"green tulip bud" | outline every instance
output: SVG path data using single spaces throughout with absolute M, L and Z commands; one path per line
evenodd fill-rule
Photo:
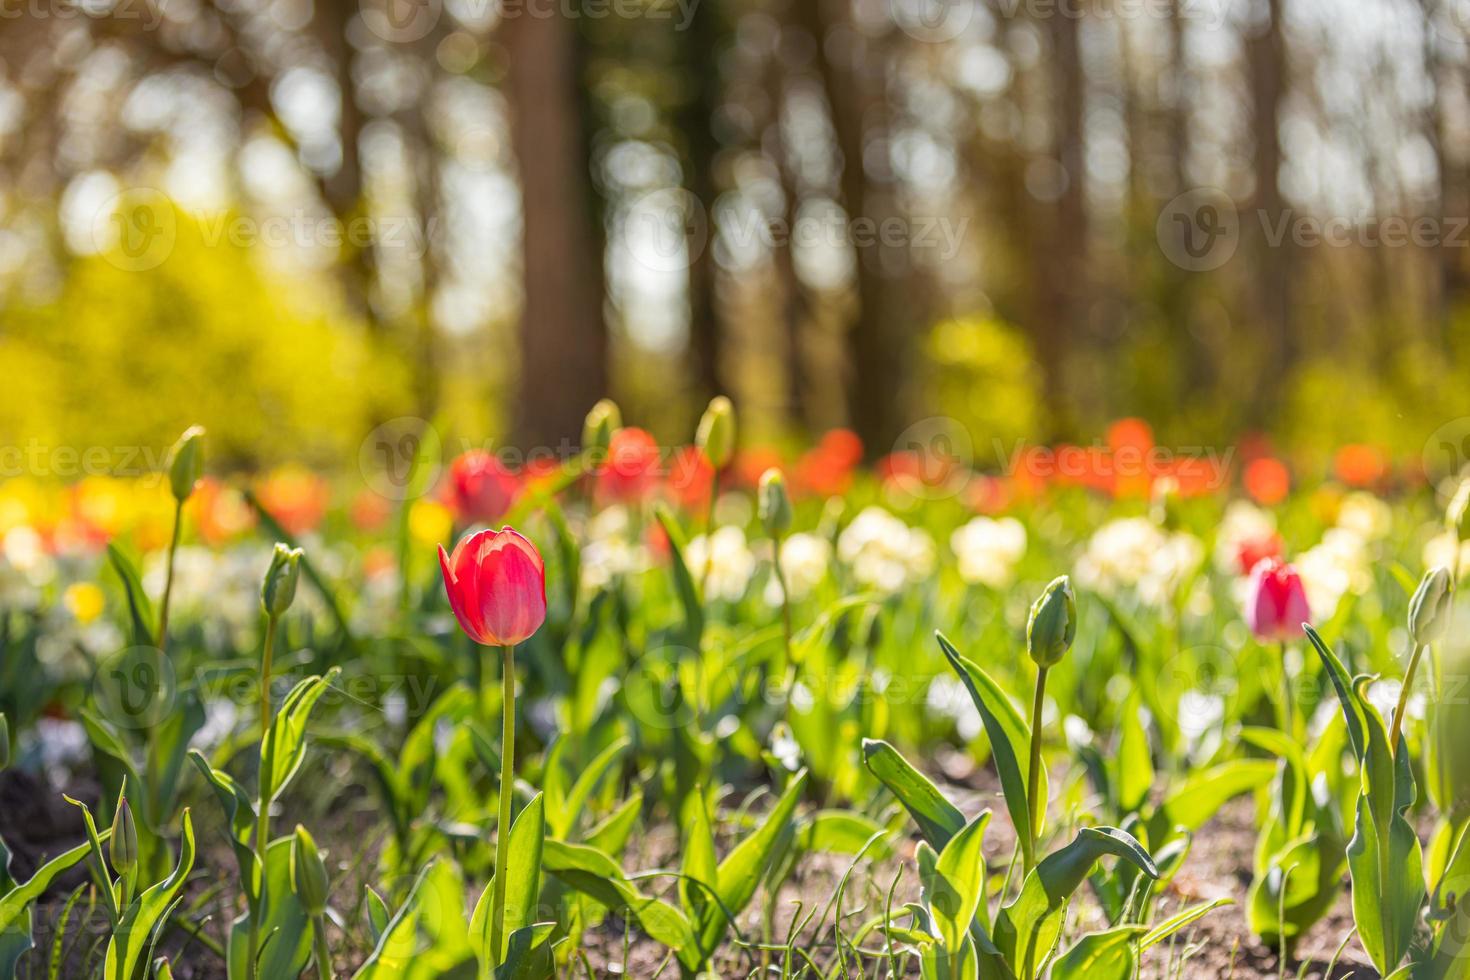
M 327 869 L 311 835 L 304 827 L 298 824 L 295 830 L 290 857 L 290 867 L 292 887 L 303 908 L 309 916 L 315 917 L 324 913 L 327 905 L 329 885 Z
M 1077 614 L 1074 594 L 1068 576 L 1062 576 L 1053 580 L 1031 607 L 1027 628 L 1027 643 L 1029 656 L 1040 668 L 1050 668 L 1061 661 L 1075 639 Z
M 4 770 L 9 764 L 11 756 L 11 750 L 8 721 L 5 713 L 0 712 L 0 771 Z
M 203 438 L 205 430 L 199 426 L 190 426 L 171 449 L 169 460 L 169 476 L 171 491 L 175 499 L 181 503 L 189 498 L 202 474 L 203 462 Z
M 767 534 L 772 537 L 778 537 L 788 529 L 792 522 L 792 509 L 783 474 L 779 469 L 771 468 L 766 471 L 760 479 L 758 491 L 758 505 L 759 519 Z
M 582 440 L 582 452 L 604 458 L 607 453 L 613 434 L 622 427 L 621 413 L 616 403 L 609 399 L 602 399 L 595 404 L 585 418 Z
M 112 825 L 112 830 L 109 842 L 109 857 L 115 871 L 121 876 L 127 876 L 137 865 L 139 847 L 135 821 L 129 804 L 125 796 L 120 798 Z
M 292 549 L 281 543 L 277 543 L 263 583 L 261 595 L 263 608 L 268 616 L 279 617 L 287 611 L 293 602 L 299 577 L 299 563 L 302 556 L 301 548 Z
M 730 462 L 734 452 L 736 433 L 734 408 L 730 399 L 724 396 L 716 396 L 709 404 L 701 419 L 697 430 L 696 443 L 717 471 L 723 470 Z
M 1453 591 L 1450 573 L 1444 567 L 1436 567 L 1424 575 L 1410 602 L 1408 617 L 1408 626 L 1411 639 L 1415 647 L 1434 642 L 1443 636 L 1447 627 Z
M 1447 509 L 1447 525 L 1461 543 L 1470 539 L 1470 477 L 1460 483 Z

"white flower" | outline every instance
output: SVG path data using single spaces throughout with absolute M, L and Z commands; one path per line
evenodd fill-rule
M 896 592 L 907 585 L 920 580 L 932 572 L 935 557 L 933 541 L 925 531 L 911 528 L 901 520 L 880 507 L 870 506 L 858 514 L 838 537 L 838 556 L 851 568 L 857 581 L 865 586 L 889 593 Z
M 5 533 L 0 543 L 0 604 L 33 610 L 39 603 L 41 591 L 56 576 L 56 561 L 46 552 L 42 536 L 28 525 L 18 525 Z
M 1276 535 L 1276 525 L 1274 517 L 1268 512 L 1245 500 L 1235 500 L 1228 505 L 1221 519 L 1216 537 L 1215 556 L 1216 567 L 1221 571 L 1233 574 L 1238 573 L 1241 550 L 1246 545 L 1269 540 Z
M 756 559 L 747 544 L 744 532 L 739 527 L 727 525 L 716 529 L 711 537 L 699 536 L 690 541 L 685 552 L 686 560 L 691 573 L 697 579 L 703 577 L 707 568 L 708 574 L 705 580 L 706 596 L 734 602 L 743 597 L 756 568 Z
M 587 525 L 588 540 L 581 553 L 581 587 L 588 591 L 595 592 L 609 585 L 614 579 L 644 571 L 650 566 L 647 550 L 640 544 L 632 540 L 631 522 L 625 509 L 620 506 L 611 506 L 597 513 Z
M 926 695 L 926 707 L 932 712 L 952 720 L 961 739 L 967 742 L 979 736 L 983 726 L 982 719 L 967 690 L 958 678 L 948 675 L 936 675 L 931 683 Z
M 1146 517 L 1116 519 L 1100 527 L 1089 541 L 1087 549 L 1076 565 L 1076 578 L 1082 587 L 1110 596 L 1126 589 L 1133 589 L 1144 602 L 1153 605 L 1162 605 L 1170 600 L 1183 581 L 1202 562 L 1204 550 L 1197 538 L 1185 532 L 1168 533 Z
M 1367 543 L 1358 532 L 1339 527 L 1327 530 L 1319 544 L 1301 554 L 1293 563 L 1302 580 L 1314 622 L 1325 622 L 1333 616 L 1342 598 L 1348 593 L 1363 594 L 1372 586 L 1372 575 Z
M 1422 553 L 1424 568 L 1445 567 L 1453 572 L 1458 558 L 1458 567 L 1462 576 L 1470 567 L 1470 541 L 1457 544 L 1457 537 L 1454 531 L 1448 530 L 1427 541 Z
M 1390 505 L 1368 491 L 1353 491 L 1344 498 L 1340 507 L 1337 522 L 1338 527 L 1358 533 L 1366 541 L 1375 541 L 1387 537 L 1391 531 L 1393 515 Z
M 826 579 L 832 558 L 832 550 L 828 541 L 819 535 L 798 531 L 783 540 L 780 552 L 781 571 L 791 592 L 792 601 L 800 601 L 808 597 Z M 768 583 L 765 595 L 767 602 L 774 606 L 781 603 L 781 584 L 773 575 Z
M 1024 526 L 1017 519 L 1008 517 L 997 520 L 982 516 L 973 519 L 952 533 L 949 544 L 957 559 L 959 575 L 969 584 L 981 584 L 997 589 L 1005 588 L 1013 581 L 1015 564 L 1024 556 L 1028 544 Z

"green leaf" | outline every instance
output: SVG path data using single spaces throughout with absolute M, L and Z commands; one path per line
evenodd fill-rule
M 369 885 L 365 885 L 365 907 L 369 930 L 375 946 L 386 930 L 392 918 L 392 913 L 386 901 Z
M 231 842 L 248 899 L 253 901 L 254 896 L 249 894 L 254 880 L 257 857 L 250 843 L 256 820 L 256 810 L 248 793 L 226 772 L 211 767 L 203 754 L 196 750 L 190 750 L 189 756 L 214 791 L 229 821 Z
M 600 753 L 581 772 L 564 800 L 550 818 L 551 832 L 559 840 L 569 836 L 577 817 L 585 808 L 588 800 L 600 782 L 620 760 L 631 743 L 625 736 L 617 739 Z
M 1229 898 L 1220 898 L 1212 901 L 1201 903 L 1184 909 L 1148 930 L 1140 942 L 1141 950 L 1146 951 L 1186 927 L 1201 919 L 1210 912 L 1218 908 L 1233 904 L 1233 900 Z
M 1045 858 L 1025 879 L 1020 894 L 1000 912 L 994 939 L 1007 961 L 1016 967 L 1019 980 L 1033 980 L 1054 948 L 1061 932 L 1064 907 L 1099 859 L 1106 855 L 1113 855 L 1129 862 L 1150 878 L 1157 879 L 1159 874 L 1152 859 L 1135 838 L 1120 829 L 1105 828 L 1082 828 L 1070 844 Z
M 1225 803 L 1237 796 L 1254 790 L 1270 781 L 1276 773 L 1276 763 L 1269 760 L 1243 760 L 1226 762 L 1185 778 L 1166 798 L 1149 826 L 1150 839 L 1158 839 L 1177 826 L 1191 832 L 1197 831 L 1214 816 Z
M 686 798 L 683 839 L 684 855 L 679 889 L 682 906 L 698 934 L 702 934 L 714 901 L 718 880 L 718 864 L 713 830 L 710 822 L 704 791 L 699 787 Z
M 469 928 L 464 915 L 465 902 L 463 883 L 453 862 L 434 859 L 421 871 L 403 904 L 387 925 L 373 951 L 354 977 L 358 980 L 439 980 L 450 978 L 469 980 L 477 975 L 476 962 L 469 940 Z
M 963 814 L 949 802 L 932 782 L 911 765 L 890 744 L 879 740 L 863 739 L 864 764 L 894 795 L 918 824 L 922 836 L 935 848 L 943 848 L 952 836 L 966 826 Z
M 493 907 L 493 880 L 488 884 L 477 902 L 469 927 L 471 940 L 477 960 L 486 968 L 505 962 L 510 940 L 510 934 L 534 922 L 539 893 L 542 853 L 546 830 L 544 794 L 538 793 L 514 820 L 505 845 L 509 848 L 501 949 L 492 954 L 489 948 L 489 929 Z
M 630 797 L 616 808 L 613 812 L 587 834 L 586 842 L 595 848 L 609 854 L 618 854 L 622 853 L 635 826 L 642 807 L 643 799 L 642 791 L 635 789 Z
M 146 955 L 156 930 L 160 928 L 174 905 L 194 864 L 195 842 L 190 812 L 186 807 L 182 817 L 182 838 L 179 859 L 174 871 L 169 877 L 143 892 L 124 913 L 108 944 L 104 962 L 104 976 L 111 980 L 132 980 L 143 975 L 147 962 Z
M 1137 963 L 1135 948 L 1146 929 L 1141 926 L 1129 925 L 1102 932 L 1092 933 L 1084 936 L 1056 962 L 1051 971 L 1052 980 L 1130 980 Z
M 1013 703 L 996 682 L 977 665 L 963 657 L 942 634 L 936 634 L 939 644 L 950 664 L 966 687 L 980 715 L 992 748 L 992 754 L 1001 782 L 1006 807 L 1020 842 L 1027 868 L 1035 864 L 1033 834 L 1022 832 L 1030 825 L 1032 809 L 1027 800 L 1028 769 L 1032 735 L 1027 724 Z M 1049 794 L 1047 775 L 1043 766 L 1038 786 L 1038 800 L 1034 802 L 1037 819 L 1034 836 L 1039 837 Z
M 1354 692 L 1350 676 L 1338 658 L 1323 641 L 1315 629 L 1308 625 L 1305 629 L 1305 633 L 1321 659 L 1342 705 L 1352 746 L 1360 763 L 1365 756 L 1368 747 L 1361 708 Z
M 11 888 L 0 895 L 0 976 L 15 976 L 16 965 L 21 955 L 33 947 L 30 904 L 47 890 L 56 877 L 85 860 L 92 852 L 92 843 L 89 841 L 62 853 L 38 869 L 30 879 Z M 0 884 L 10 882 L 8 867 L 9 852 L 0 841 Z M 105 838 L 111 831 L 104 831 L 101 836 Z
M 985 892 L 986 868 L 982 849 L 985 831 L 992 813 L 986 809 L 950 839 L 937 859 L 929 903 L 941 940 L 950 952 L 960 951 Z
M 718 866 L 716 887 L 719 903 L 708 911 L 700 933 L 700 949 L 711 953 L 722 940 L 728 925 L 728 917 L 740 914 L 751 901 L 782 832 L 793 822 L 795 809 L 807 782 L 807 772 L 803 770 L 794 776 L 770 812 L 763 816 L 757 829 L 733 849 Z
M 595 900 L 612 910 L 626 913 L 634 918 L 651 938 L 677 953 L 695 947 L 695 937 L 690 922 L 680 911 L 669 904 L 641 893 L 612 858 L 593 847 L 546 840 L 543 852 L 543 868 L 570 888 Z
M 554 974 L 555 964 L 545 943 L 557 926 L 553 921 L 524 926 L 508 936 L 508 950 L 503 962 L 494 971 L 495 980 L 549 980 Z
M 122 582 L 129 612 L 133 646 L 152 646 L 155 641 L 155 619 L 152 607 L 142 583 L 136 564 L 112 542 L 107 545 L 108 563 Z
M 290 867 L 292 838 L 288 836 L 272 841 L 267 848 L 265 863 L 265 893 L 262 901 L 251 903 L 251 909 L 231 923 L 227 952 L 228 974 L 231 980 L 241 980 L 248 976 L 251 915 L 258 915 L 260 948 L 258 959 L 258 977 L 296 977 L 306 968 L 311 952 L 311 929 L 309 917 L 294 893 Z M 252 866 L 256 859 L 252 851 Z
M 327 675 L 309 677 L 297 683 L 289 693 L 275 717 L 261 748 L 263 783 L 262 798 L 268 803 L 275 800 L 291 781 L 303 761 L 306 750 L 306 726 L 313 707 L 334 681 L 341 669 L 333 668 Z
M 875 834 L 885 833 L 885 828 L 876 821 L 857 812 L 841 810 L 824 810 L 815 814 L 801 827 L 798 838 L 801 847 L 805 852 L 850 855 L 861 853 L 865 847 L 875 860 L 886 860 L 892 856 L 893 848 L 885 841 L 869 844 Z
M 1118 748 L 1118 781 L 1119 805 L 1124 813 L 1137 812 L 1147 800 L 1155 775 L 1147 734 L 1142 722 L 1142 707 L 1136 692 L 1126 704 L 1121 721 L 1122 728 Z
M 654 512 L 669 541 L 672 574 L 676 592 L 684 612 L 685 626 L 684 642 L 692 649 L 699 649 L 704 628 L 704 618 L 703 609 L 695 579 L 688 568 L 684 555 L 686 542 L 673 514 L 665 504 L 659 504 Z

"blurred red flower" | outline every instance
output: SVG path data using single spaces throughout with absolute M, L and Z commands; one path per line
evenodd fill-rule
M 647 431 L 634 427 L 624 427 L 613 435 L 608 449 L 607 460 L 597 471 L 597 491 L 599 499 L 605 502 L 635 502 L 643 499 L 655 485 L 658 477 L 661 456 L 658 444 Z
M 1262 506 L 1274 506 L 1284 500 L 1290 491 L 1291 481 L 1289 472 L 1284 463 L 1274 457 L 1266 456 L 1252 460 L 1246 467 L 1243 476 L 1245 489 L 1252 499 Z
M 1386 464 L 1382 453 L 1374 447 L 1360 444 L 1351 444 L 1342 447 L 1335 453 L 1333 468 L 1337 479 L 1350 486 L 1361 488 L 1370 486 L 1378 482 L 1386 473 Z
M 451 464 L 444 487 L 444 501 L 460 524 L 490 523 L 499 519 L 509 510 L 520 490 L 521 481 L 518 476 L 495 455 L 483 450 L 469 450 L 456 457 Z

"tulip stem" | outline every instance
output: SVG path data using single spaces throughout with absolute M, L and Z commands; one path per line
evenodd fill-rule
M 314 954 L 317 962 L 318 980 L 333 980 L 334 974 L 332 965 L 331 954 L 326 931 L 325 915 L 317 915 L 312 917 L 312 925 L 314 940 Z
M 498 963 L 502 953 L 502 936 L 504 925 L 504 913 L 514 775 L 515 703 L 514 646 L 501 647 L 503 661 L 502 744 L 499 813 L 497 832 L 490 946 L 490 955 Z
M 1030 826 L 1026 830 L 1031 846 L 1023 850 L 1029 859 L 1024 871 L 1029 873 L 1034 862 L 1035 846 L 1039 837 L 1043 817 L 1042 808 L 1038 805 L 1042 763 L 1041 752 L 1044 697 L 1049 667 L 1041 666 L 1038 672 L 1033 708 L 1030 738 L 1030 760 L 1027 793 L 1027 802 Z
M 250 912 L 247 976 L 252 980 L 257 976 L 260 921 L 266 885 L 266 862 L 269 827 L 269 811 L 272 793 L 273 746 L 268 744 L 271 721 L 270 685 L 278 617 L 268 614 L 262 656 L 260 686 L 260 721 L 261 741 L 258 777 L 259 791 L 254 845 L 257 858 L 256 867 L 255 900 Z
M 165 584 L 161 600 L 158 626 L 157 645 L 160 652 L 166 652 L 166 646 L 170 601 L 173 586 L 176 554 L 180 539 L 183 501 L 177 500 L 174 512 L 171 538 L 167 556 Z
M 1393 716 L 1389 740 L 1391 754 L 1396 758 L 1408 701 L 1411 694 L 1414 679 L 1422 656 L 1428 648 L 1428 644 L 1417 644 L 1410 660 Z
M 1294 691 L 1287 658 L 1288 648 L 1284 641 L 1279 645 L 1278 660 L 1280 667 L 1282 686 L 1282 724 L 1283 732 L 1290 737 L 1294 738 Z
M 781 591 L 781 604 L 783 631 L 784 652 L 785 656 L 780 673 L 784 675 L 785 671 L 791 664 L 793 659 L 792 648 L 793 632 L 790 606 L 791 602 L 788 585 L 781 562 L 781 552 L 783 544 L 783 536 L 775 533 L 772 537 L 773 549 L 773 565 L 776 578 Z

